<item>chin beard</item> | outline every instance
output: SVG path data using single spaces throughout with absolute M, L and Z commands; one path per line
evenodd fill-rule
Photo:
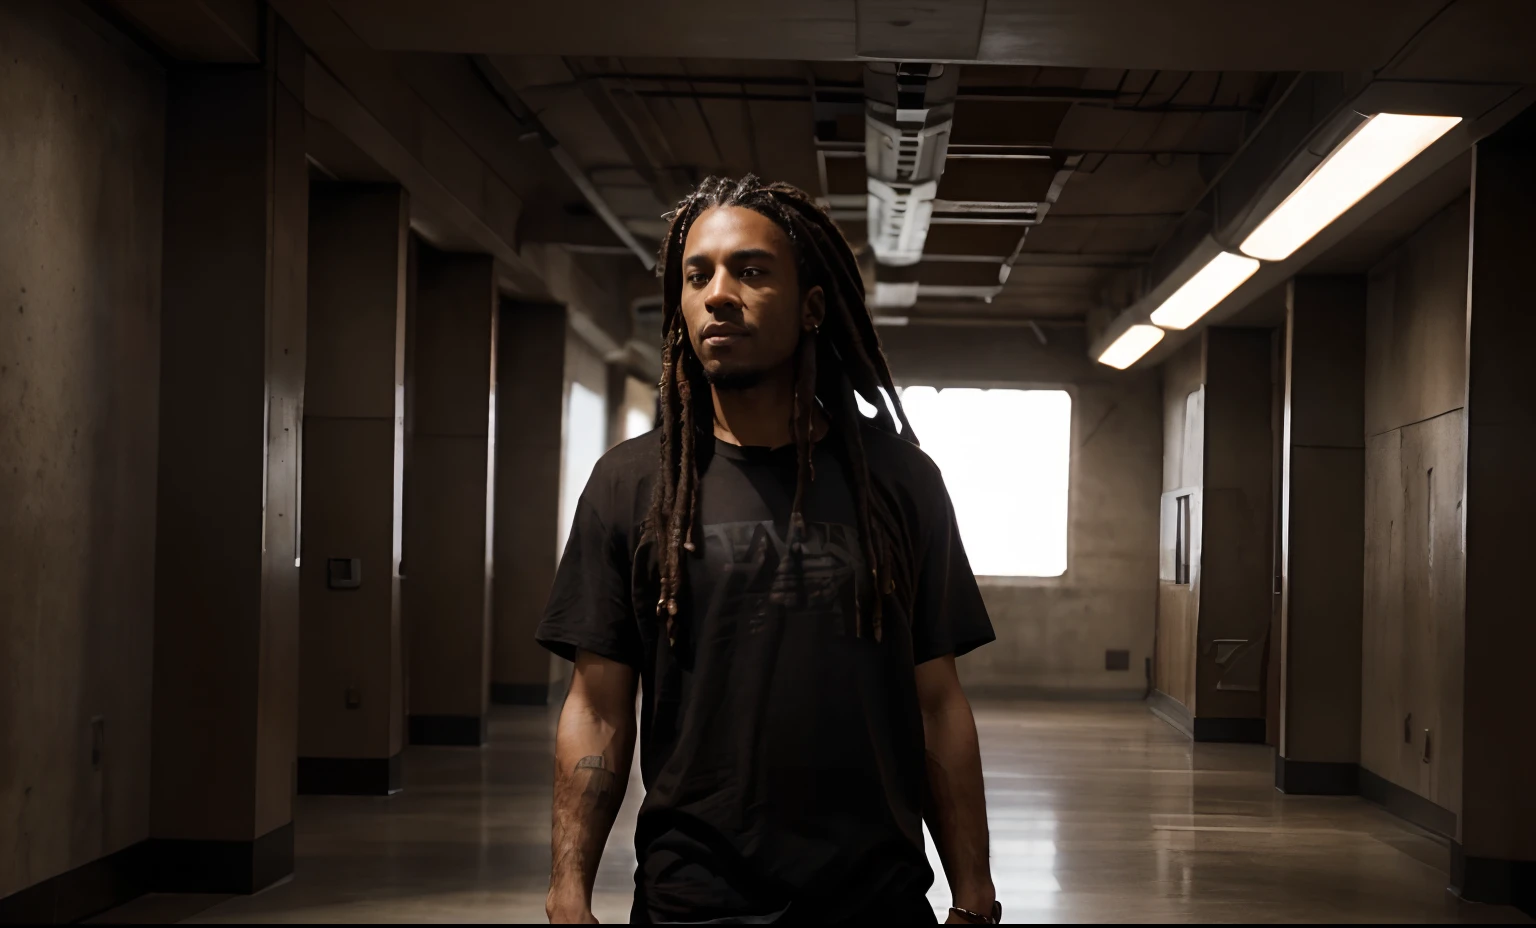
M 766 377 L 766 372 L 758 370 L 730 370 L 720 369 L 710 370 L 706 367 L 705 376 L 710 385 L 719 391 L 728 391 L 749 389 L 762 383 Z

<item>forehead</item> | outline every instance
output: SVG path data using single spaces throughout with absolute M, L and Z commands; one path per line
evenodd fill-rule
M 740 250 L 761 250 L 788 258 L 792 253 L 791 243 L 781 227 L 763 214 L 743 207 L 727 206 L 707 208 L 691 225 L 684 246 L 684 259 L 694 256 L 722 258 Z

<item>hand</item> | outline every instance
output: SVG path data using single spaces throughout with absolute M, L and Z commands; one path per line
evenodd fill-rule
M 583 893 L 562 892 L 552 889 L 546 899 L 546 913 L 550 924 L 599 924 L 590 909 L 590 904 Z

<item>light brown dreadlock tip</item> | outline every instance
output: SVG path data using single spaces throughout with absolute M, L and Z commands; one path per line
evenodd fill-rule
M 677 605 L 674 599 L 668 599 L 666 604 L 667 612 L 669 617 L 675 617 L 677 614 Z
M 691 553 L 696 551 L 696 547 L 693 541 L 689 541 L 684 544 L 684 549 Z

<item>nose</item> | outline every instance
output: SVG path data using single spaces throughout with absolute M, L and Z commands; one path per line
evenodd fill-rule
M 705 306 L 712 315 L 739 310 L 742 305 L 738 290 L 738 283 L 734 275 L 722 269 L 714 274 L 705 297 Z

